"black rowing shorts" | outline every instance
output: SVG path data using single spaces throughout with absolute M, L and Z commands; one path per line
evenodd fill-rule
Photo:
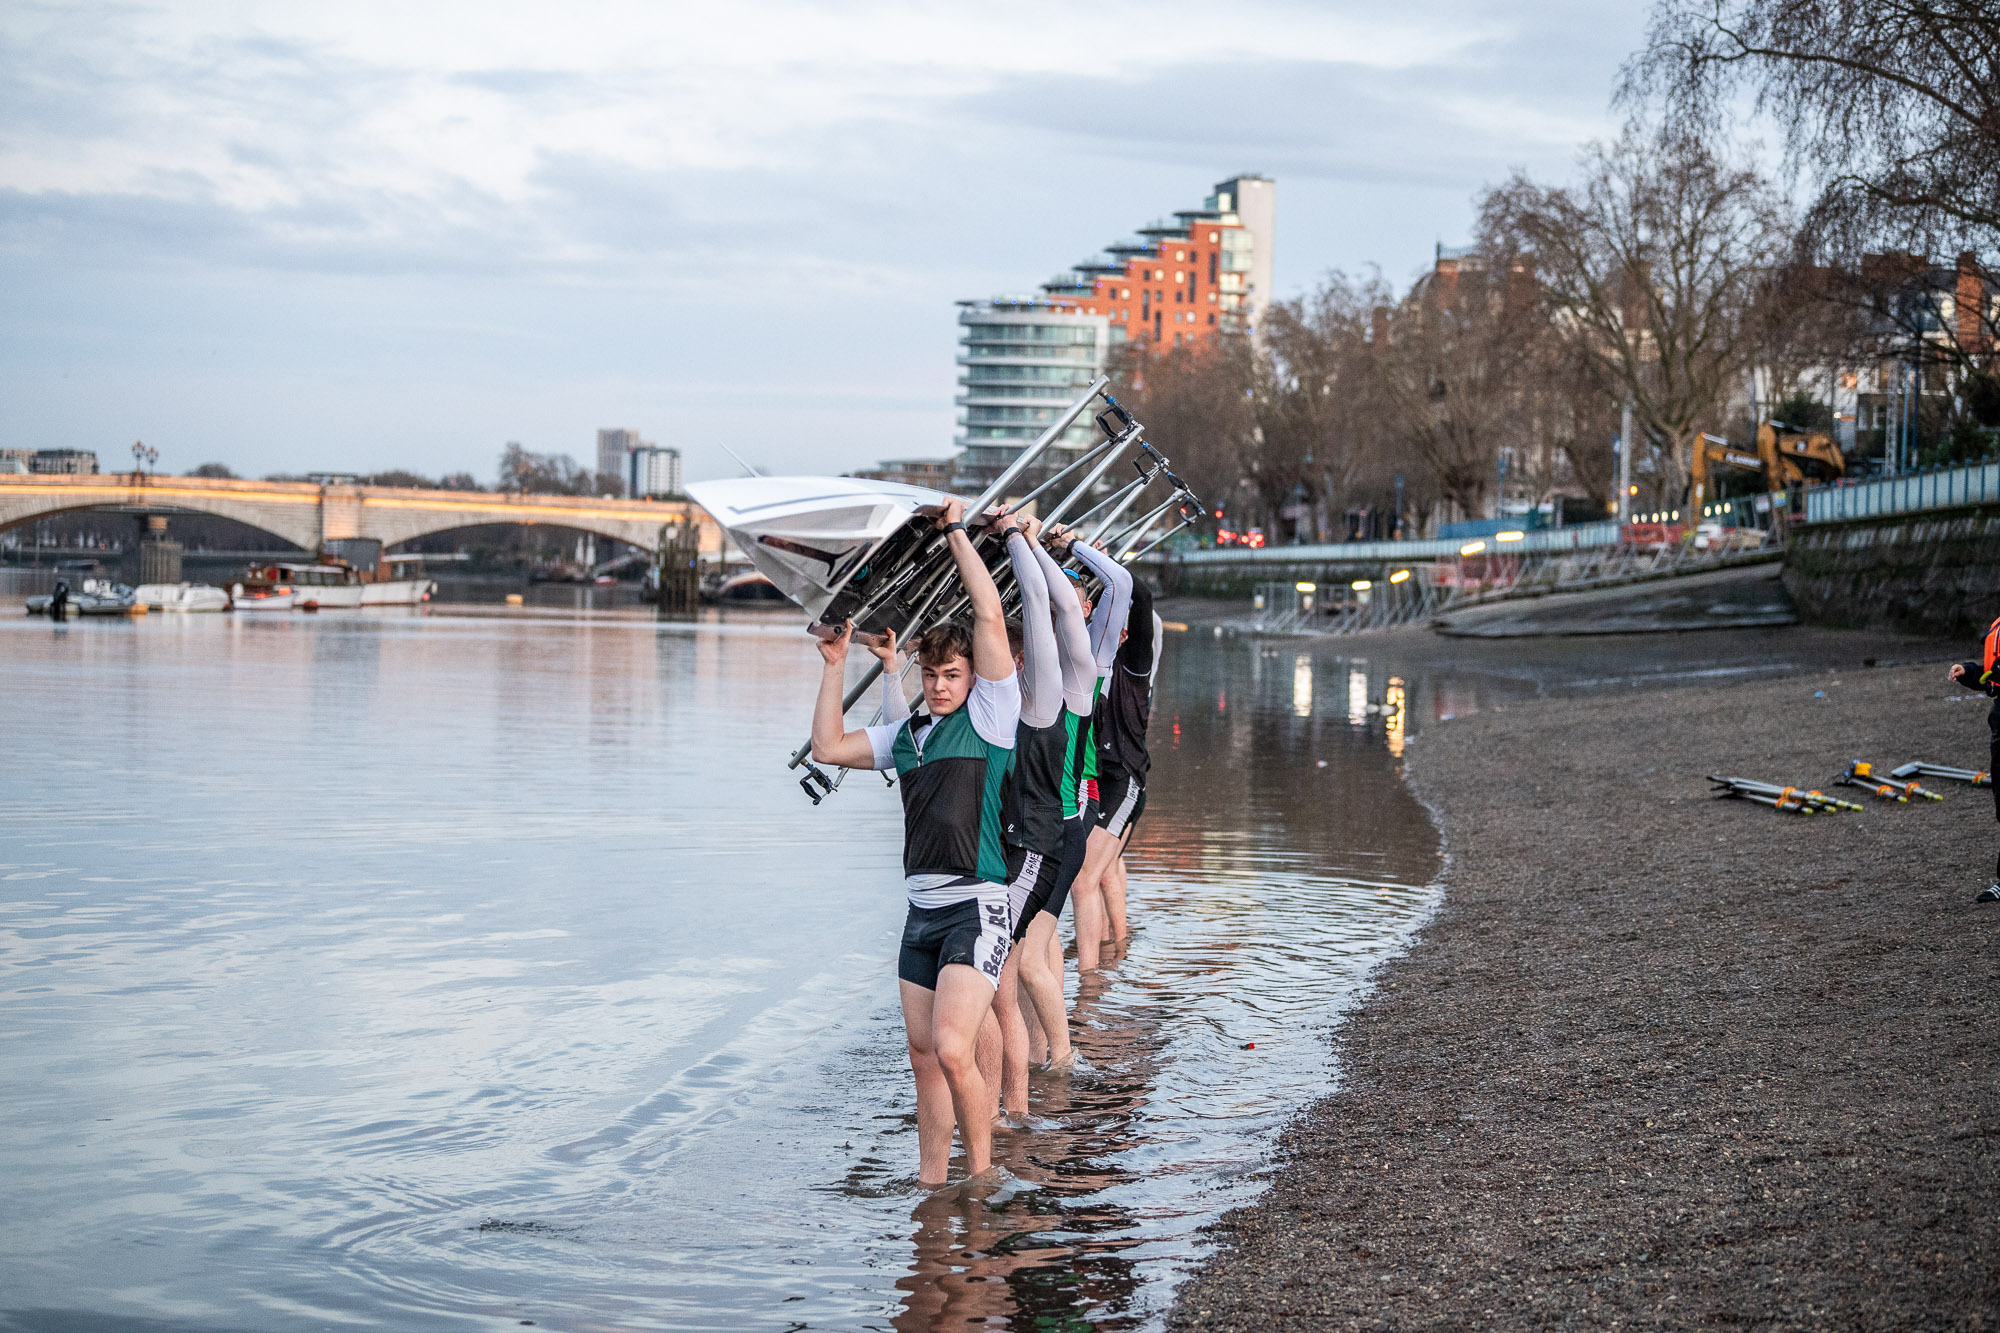
M 955 964 L 971 966 L 996 988 L 1011 945 L 1011 917 L 1006 896 L 989 894 L 941 908 L 909 906 L 898 962 L 899 978 L 935 992 L 942 967 Z
M 1059 868 L 1055 859 L 1034 851 L 1021 851 L 1016 854 L 1019 863 L 1008 885 L 1010 911 L 1013 919 L 1012 940 L 1017 943 L 1024 938 L 1029 924 L 1037 913 L 1041 911 L 1053 891 Z
M 1063 856 L 1049 895 L 1041 910 L 1048 912 L 1059 922 L 1074 881 L 1082 868 L 1086 855 L 1089 831 L 1097 824 L 1097 806 L 1094 800 L 1086 800 L 1080 809 L 1078 815 L 1065 820 Z
M 1139 820 L 1145 811 L 1146 795 L 1143 779 L 1129 774 L 1100 774 L 1100 807 L 1096 824 L 1115 837 L 1120 837 Z

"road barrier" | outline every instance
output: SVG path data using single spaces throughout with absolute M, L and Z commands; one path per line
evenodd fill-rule
M 1804 516 L 1806 522 L 1831 522 L 2000 501 L 2000 461 L 1932 469 L 1870 481 L 1814 487 L 1804 491 Z

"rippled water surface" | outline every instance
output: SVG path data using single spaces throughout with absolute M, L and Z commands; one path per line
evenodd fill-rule
M 1204 1253 L 1203 1225 L 1250 1197 L 1282 1121 L 1334 1082 L 1326 1030 L 1430 908 L 1437 841 L 1393 771 L 1408 713 L 1404 682 L 1367 669 L 1200 635 L 1169 635 L 1154 726 L 1155 780 L 1132 863 L 1135 938 L 1128 956 L 1078 994 L 1078 1041 L 1099 1077 L 1035 1083 L 1037 1133 L 996 1135 L 996 1156 L 1027 1186 L 990 1199 L 922 1192 L 892 963 L 902 916 L 897 795 L 862 773 L 815 810 L 782 764 L 804 733 L 818 662 L 790 616 L 677 626 L 618 616 L 164 616 L 53 627 L 8 611 L 0 626 L 6 721 L 0 733 L 0 1327 L 24 1329 L 539 1328 L 842 1329 L 1144 1327 L 1158 1322 L 1178 1278 Z M 1426 686 L 1432 716 L 1460 706 Z

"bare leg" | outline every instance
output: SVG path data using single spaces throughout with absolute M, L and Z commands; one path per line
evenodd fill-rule
M 1102 896 L 1105 904 L 1107 919 L 1106 941 L 1116 942 L 1124 940 L 1128 934 L 1126 914 L 1126 894 L 1127 882 L 1125 862 L 1122 852 L 1107 867 L 1102 884 Z
M 1040 1020 L 1039 1013 L 1030 996 L 1019 1008 L 1027 1030 L 1028 1042 L 1027 1060 L 1031 1067 L 1045 1063 L 1048 1058 L 1048 1044 L 1046 1032 Z M 1025 979 L 1018 979 L 1020 995 L 1027 996 Z M 1023 962 L 1016 965 L 1025 970 L 1027 964 Z M 1016 955 L 1021 951 L 1017 945 Z
M 1018 950 L 1011 951 L 1004 966 L 995 997 L 993 1013 L 998 1025 L 1001 1050 L 999 1092 L 1000 1103 L 1011 1115 L 1022 1116 L 1027 1115 L 1029 1032 L 1020 1001 L 1018 981 Z
M 975 1051 L 981 1026 L 991 1013 L 994 987 L 976 968 L 963 964 L 948 964 L 941 970 L 933 1007 L 933 1047 L 949 1091 L 969 1174 L 982 1174 L 990 1166 L 990 1135 L 993 1103 L 979 1069 Z
M 1027 996 L 1027 1006 L 1039 1019 L 1047 1047 L 1044 1062 L 1066 1057 L 1071 1047 L 1062 984 L 1062 958 L 1056 918 L 1046 912 L 1038 912 L 1031 922 L 1022 945 L 1014 954 L 1021 958 L 1020 990 Z
M 994 1010 L 990 1007 L 979 1026 L 975 1049 L 975 1058 L 985 1091 L 989 1124 L 999 1113 L 1002 1088 L 1003 1062 L 1003 1032 Z
M 1094 828 L 1089 831 L 1084 863 L 1071 888 L 1071 898 L 1075 912 L 1074 922 L 1079 973 L 1093 971 L 1099 966 L 1100 944 L 1106 936 L 1106 912 L 1102 890 L 1102 880 L 1108 867 L 1119 853 L 1120 841 L 1102 828 Z
M 933 1047 L 935 992 L 905 980 L 899 983 L 911 1067 L 915 1079 L 920 1160 L 919 1182 L 929 1186 L 942 1185 L 947 1177 L 953 1127 L 952 1096 Z

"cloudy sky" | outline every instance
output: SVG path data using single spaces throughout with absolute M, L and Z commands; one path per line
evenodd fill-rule
M 1278 180 L 1277 288 L 1296 295 L 1329 269 L 1378 266 L 1401 283 L 1467 231 L 1474 191 L 1516 167 L 1566 176 L 1578 142 L 1614 128 L 1607 98 L 1620 63 L 1640 39 L 1645 7 L 1632 2 L 1362 3 L 835 4 L 509 3 L 8 2 L 0 23 L 0 446 L 96 448 L 109 466 L 142 437 L 175 472 L 215 459 L 243 471 L 469 470 L 487 479 L 506 440 L 589 458 L 597 426 L 626 425 L 685 451 L 690 479 L 735 473 L 722 444 L 774 471 L 833 471 L 951 448 L 956 299 L 1029 289 L 1151 218 L 1197 204 L 1216 180 L 1247 170 Z

